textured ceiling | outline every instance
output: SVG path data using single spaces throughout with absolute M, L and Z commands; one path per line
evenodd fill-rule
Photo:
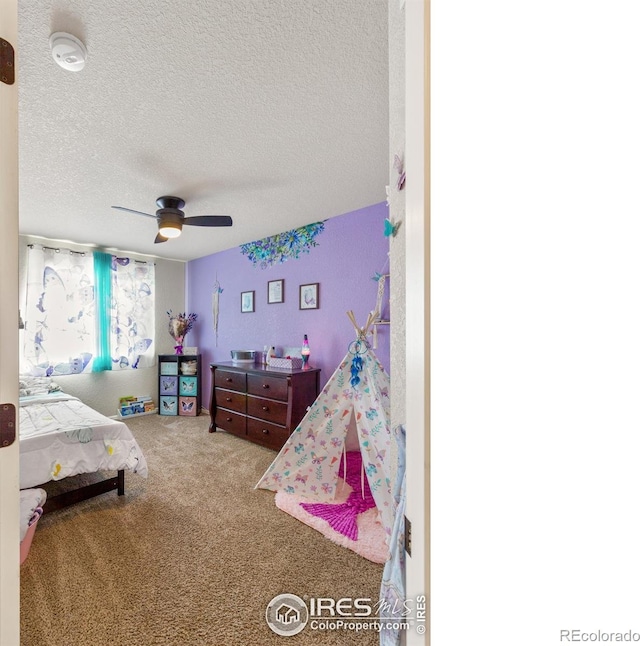
M 157 0 L 153 3 L 124 0 L 86 0 L 66 1 L 23 0 L 19 3 L 20 191 L 20 233 L 188 260 L 385 200 L 388 172 L 388 117 L 387 0 Z M 113 204 L 153 214 L 160 195 L 176 195 L 186 200 L 185 215 L 227 214 L 235 220 L 232 228 L 184 227 L 182 237 L 155 246 L 156 224 L 152 219 L 111 209 Z M 81 72 L 68 72 L 57 66 L 50 53 L 49 35 L 64 30 L 82 39 L 88 50 L 87 64 Z

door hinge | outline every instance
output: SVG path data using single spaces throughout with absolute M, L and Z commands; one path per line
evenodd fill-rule
M 405 515 L 404 519 L 405 531 L 405 550 L 408 555 L 411 556 L 411 545 L 412 541 L 411 522 Z
M 14 83 L 15 79 L 15 55 L 13 46 L 9 42 L 2 38 L 0 38 L 0 80 L 4 83 L 10 85 Z
M 16 431 L 16 419 L 15 406 L 10 403 L 0 404 L 0 449 L 11 445 L 15 441 Z

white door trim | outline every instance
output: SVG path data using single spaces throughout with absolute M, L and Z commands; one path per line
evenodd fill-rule
M 0 190 L 0 277 L 0 355 L 0 403 L 14 403 L 17 411 L 18 397 L 18 120 L 17 77 L 12 86 L 0 81 Z M 10 446 L 0 449 L 0 644 L 19 644 L 19 566 L 19 449 L 17 440 Z M 0 0 L 0 36 L 17 50 L 17 0 Z M 17 74 L 17 63 L 14 68 Z
M 428 96 L 429 84 L 427 59 L 429 8 L 429 0 L 405 0 L 405 114 L 406 134 L 405 167 L 407 172 L 405 228 L 406 234 L 406 390 L 407 494 L 406 517 L 411 521 L 412 555 L 406 559 L 406 598 L 415 600 L 422 595 L 427 596 L 427 633 L 420 634 L 415 627 L 407 631 L 407 646 L 429 645 L 429 496 L 429 412 L 430 408 L 429 353 L 429 164 Z

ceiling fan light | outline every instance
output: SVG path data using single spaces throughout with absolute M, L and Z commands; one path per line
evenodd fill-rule
M 160 226 L 159 230 L 159 234 L 167 238 L 177 238 L 181 233 L 181 228 L 179 224 L 169 222 L 164 224 Z

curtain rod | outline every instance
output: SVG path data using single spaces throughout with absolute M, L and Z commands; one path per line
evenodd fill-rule
M 42 249 L 45 250 L 50 250 L 60 254 L 61 250 L 61 249 L 56 247 L 51 247 L 43 245 L 42 244 Z M 82 251 L 76 251 L 68 249 L 62 249 L 63 250 L 68 252 L 72 254 L 75 254 L 84 256 L 86 252 Z M 29 248 L 33 248 L 37 245 L 32 244 L 28 244 L 27 247 Z
M 61 249 L 56 247 L 51 247 L 42 245 L 42 250 L 51 250 L 57 253 L 60 253 Z M 64 251 L 68 251 L 69 253 L 84 256 L 88 252 L 80 251 L 76 251 L 68 249 L 64 249 Z M 154 262 L 145 261 L 143 260 L 133 259 L 134 262 L 140 264 L 151 264 L 154 266 L 157 264 Z M 33 248 L 37 245 L 30 243 L 26 245 L 29 248 Z M 126 257 L 114 256 L 118 259 L 126 259 Z

